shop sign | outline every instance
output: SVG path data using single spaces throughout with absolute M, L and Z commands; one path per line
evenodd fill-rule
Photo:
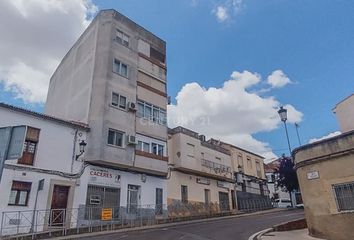
M 119 187 L 120 185 L 120 181 L 121 175 L 120 177 L 119 171 L 111 169 L 99 167 L 95 167 L 91 166 L 89 170 L 89 178 L 90 176 L 89 182 L 93 184 L 105 186 Z
M 201 184 L 210 185 L 210 179 L 206 178 L 205 178 L 199 177 L 201 178 L 196 178 L 196 182 Z

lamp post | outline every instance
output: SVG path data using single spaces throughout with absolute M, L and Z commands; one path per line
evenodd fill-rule
M 85 148 L 87 144 L 83 139 L 79 144 L 79 150 L 80 154 L 76 155 L 76 159 L 77 161 L 79 157 L 85 152 Z
M 282 105 L 278 111 L 278 113 L 282 122 L 284 123 L 286 133 L 287 141 L 290 155 L 291 157 L 291 149 L 288 133 L 286 122 L 287 120 L 287 109 L 283 108 L 283 107 Z

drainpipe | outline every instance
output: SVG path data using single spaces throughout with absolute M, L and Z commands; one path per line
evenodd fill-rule
M 72 160 L 71 164 L 70 173 L 73 173 L 74 162 L 76 159 L 76 146 L 78 131 L 78 129 L 76 129 L 74 134 L 73 145 Z

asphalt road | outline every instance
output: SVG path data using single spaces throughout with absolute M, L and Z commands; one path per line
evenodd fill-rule
M 84 239 L 93 240 L 247 240 L 252 234 L 280 223 L 300 218 L 304 216 L 303 210 L 289 210 L 278 212 L 268 213 L 260 215 L 246 216 L 205 222 L 199 223 L 193 223 L 186 225 L 181 225 L 163 228 L 121 233 L 106 235 L 102 235 L 94 237 L 88 237 Z

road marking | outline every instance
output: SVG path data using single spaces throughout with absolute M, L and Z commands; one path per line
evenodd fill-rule
M 258 236 L 260 236 L 273 230 L 272 228 L 267 228 L 269 229 L 265 229 L 258 232 L 249 237 L 249 239 L 247 240 L 257 240 L 258 238 Z

